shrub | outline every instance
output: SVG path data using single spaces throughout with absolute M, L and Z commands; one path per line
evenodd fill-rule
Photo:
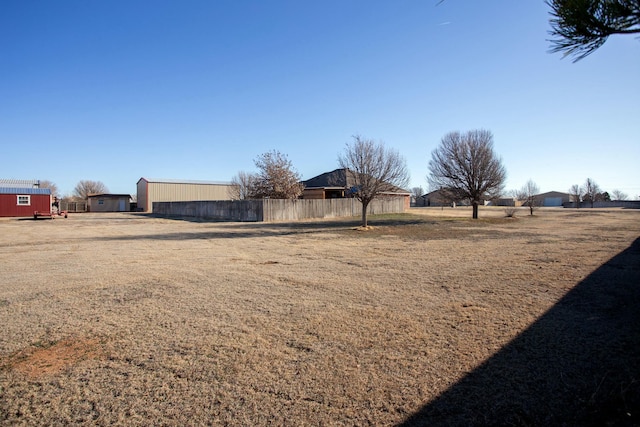
M 511 218 L 515 217 L 516 215 L 517 209 L 514 207 L 508 207 L 504 210 L 506 217 Z

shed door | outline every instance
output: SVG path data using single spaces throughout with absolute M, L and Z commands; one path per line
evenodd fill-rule
M 124 199 L 120 199 L 119 202 L 119 211 L 121 212 L 125 211 L 125 201 Z

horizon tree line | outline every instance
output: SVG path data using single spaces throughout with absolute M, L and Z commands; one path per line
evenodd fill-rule
M 450 203 L 467 200 L 472 206 L 472 218 L 478 219 L 478 208 L 482 201 L 504 197 L 504 183 L 506 179 L 506 169 L 493 149 L 493 135 L 489 130 L 479 129 L 463 133 L 456 131 L 448 133 L 442 138 L 438 147 L 432 151 L 427 179 L 430 188 L 441 190 L 443 200 Z M 409 175 L 405 160 L 398 151 L 387 147 L 382 141 L 378 142 L 355 134 L 352 143 L 347 143 L 343 153 L 338 156 L 338 164 L 345 169 L 356 184 L 351 190 L 351 195 L 362 203 L 362 225 L 367 227 L 367 209 L 370 203 L 382 193 L 402 188 L 416 198 L 424 194 L 421 185 L 407 190 Z M 275 149 L 257 156 L 253 161 L 259 172 L 251 173 L 240 171 L 231 180 L 233 185 L 228 197 L 233 200 L 271 198 L 298 199 L 304 190 L 300 175 L 286 155 Z M 597 201 L 626 200 L 629 195 L 616 189 L 609 193 L 601 190 L 598 184 L 588 177 L 583 185 L 572 185 L 568 192 L 578 207 L 580 202 L 589 202 L 592 208 Z M 508 194 L 528 207 L 531 215 L 540 204 L 538 185 L 530 178 L 520 190 L 511 190 Z M 109 192 L 106 185 L 100 181 L 80 180 L 71 195 L 64 198 L 76 200 L 86 200 L 89 195 Z M 57 186 L 52 181 L 43 180 L 40 187 L 52 189 L 52 195 L 58 195 Z

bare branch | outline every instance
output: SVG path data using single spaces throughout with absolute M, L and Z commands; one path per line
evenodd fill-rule
M 590 203 L 591 208 L 595 207 L 594 206 L 594 202 L 599 200 L 601 191 L 599 186 L 592 178 L 587 178 L 581 190 L 583 197 L 583 201 Z
M 51 195 L 54 197 L 58 197 L 59 195 L 58 189 L 56 184 L 50 181 L 46 180 L 41 180 L 39 186 L 41 188 L 49 188 L 51 191 Z
M 107 193 L 108 191 L 107 187 L 102 182 L 98 181 L 84 180 L 80 180 L 73 191 L 73 196 L 79 199 L 86 200 L 90 194 L 98 194 Z
M 628 195 L 620 190 L 616 189 L 614 189 L 611 193 L 613 200 L 619 200 L 617 201 L 626 200 L 628 197 Z
M 228 191 L 228 195 L 231 200 L 244 200 L 249 198 L 252 189 L 254 185 L 256 179 L 255 175 L 243 171 L 239 171 L 231 180 L 231 186 Z
M 368 204 L 382 193 L 404 191 L 409 181 L 409 174 L 405 159 L 395 150 L 386 148 L 383 142 L 378 143 L 355 134 L 352 144 L 347 144 L 343 155 L 339 156 L 339 165 L 346 170 L 347 176 L 354 184 L 353 194 L 362 204 L 362 226 L 367 227 L 367 219 L 366 212 Z
M 433 151 L 429 166 L 430 173 L 428 180 L 432 188 L 443 188 L 456 199 L 470 199 L 473 205 L 473 218 L 477 218 L 478 205 L 483 198 L 495 198 L 501 194 L 506 176 L 506 171 L 500 158 L 496 156 L 493 150 L 493 137 L 490 131 L 480 129 L 463 134 L 456 132 L 449 133 L 442 138 L 440 146 Z
M 530 179 L 517 193 L 516 198 L 524 204 L 522 205 L 528 206 L 530 210 L 530 215 L 533 215 L 534 210 L 539 206 L 540 200 L 536 197 L 540 192 L 539 188 L 535 182 Z

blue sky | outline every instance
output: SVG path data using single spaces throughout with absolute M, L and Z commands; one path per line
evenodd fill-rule
M 333 1 L 163 1 L 83 1 L 5 0 L 0 3 L 0 145 L 3 159 L 0 178 L 51 180 L 66 196 L 80 180 L 102 181 L 112 193 L 134 193 L 139 177 L 227 181 L 239 171 L 254 172 L 253 158 L 273 148 L 287 154 L 304 180 L 338 167 L 337 158 L 354 134 L 380 141 L 398 150 L 406 159 L 412 175 L 411 185 L 425 187 L 430 154 L 447 132 L 483 128 L 493 132 L 496 152 L 501 156 L 508 173 L 506 189 L 519 188 L 530 178 L 544 191 L 563 191 L 592 177 L 604 190 L 620 189 L 634 198 L 640 197 L 640 41 L 632 36 L 613 36 L 596 52 L 578 63 L 548 52 L 549 9 L 542 0 L 465 0 Z

